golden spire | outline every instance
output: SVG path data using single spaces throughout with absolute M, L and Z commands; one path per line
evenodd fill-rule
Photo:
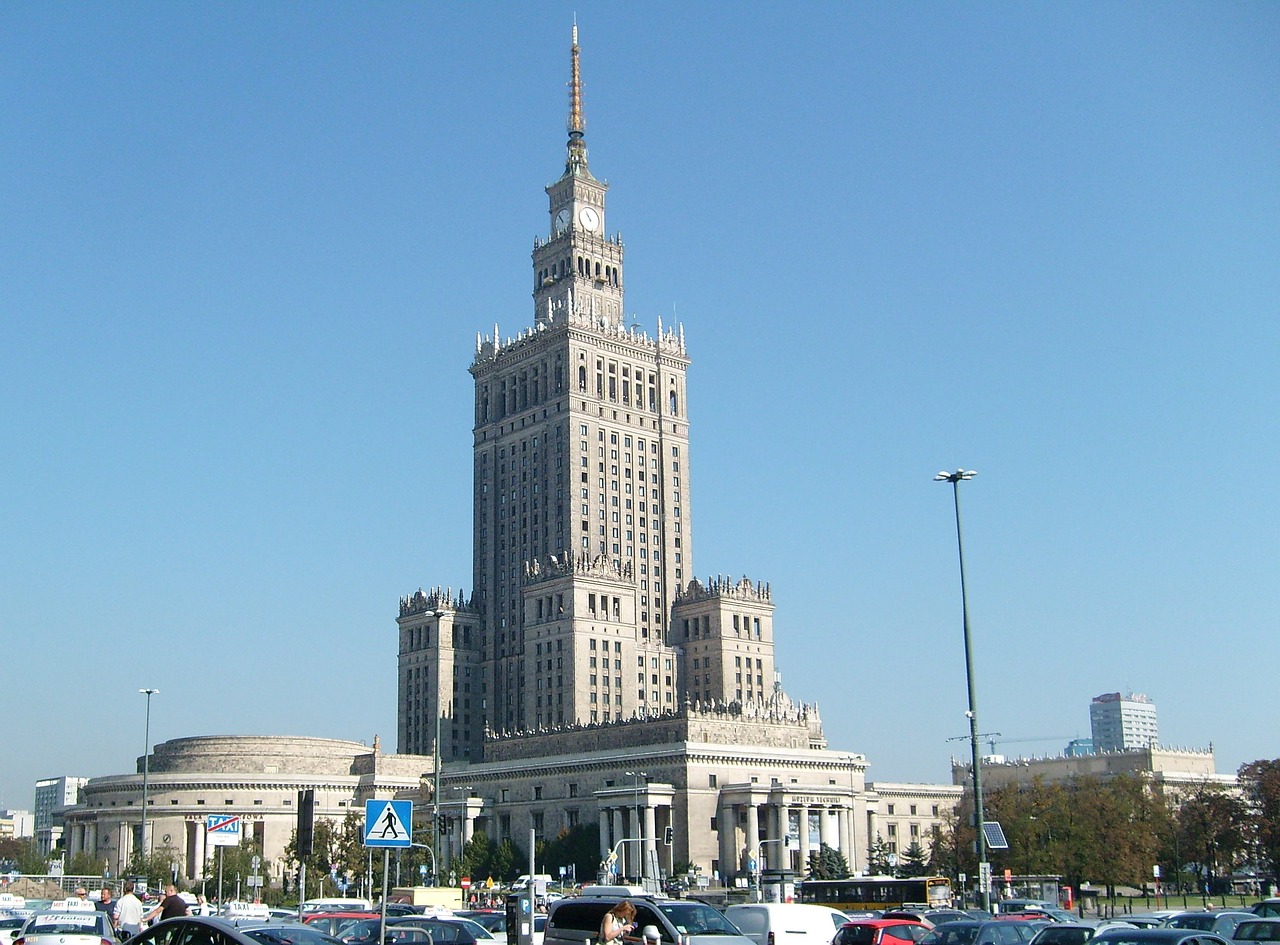
M 580 63 L 578 40 L 578 30 L 575 16 L 572 31 L 571 56 L 570 108 L 568 124 L 569 139 L 568 144 L 568 162 L 566 170 L 571 171 L 576 167 L 585 168 L 587 163 L 586 150 L 584 139 L 585 120 L 583 115 L 581 86 Z

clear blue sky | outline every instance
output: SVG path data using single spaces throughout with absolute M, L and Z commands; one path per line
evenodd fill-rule
M 627 307 L 646 328 L 680 318 L 689 344 L 695 570 L 772 582 L 783 683 L 796 698 L 820 703 L 831 745 L 867 753 L 875 780 L 946 781 L 966 727 L 959 588 L 950 488 L 930 481 L 938 469 L 977 468 L 963 495 L 981 726 L 1043 753 L 1088 730 L 1088 700 L 1101 692 L 1133 689 L 1154 699 L 1166 744 L 1217 748 L 1219 771 L 1280 753 L 1280 692 L 1253 668 L 1277 654 L 1280 295 L 1280 5 L 1273 3 L 652 3 L 578 4 L 591 168 L 611 181 L 609 225 L 627 240 Z M 514 332 L 532 323 L 530 248 L 548 226 L 543 186 L 562 170 L 571 3 L 6 3 L 0 11 L 0 504 L 0 627 L 5 671 L 0 806 L 30 807 L 36 777 L 128 772 L 143 749 L 143 686 L 155 687 L 152 740 L 211 733 L 305 734 L 395 743 L 396 602 L 423 584 L 470 588 L 470 364 L 476 330 Z

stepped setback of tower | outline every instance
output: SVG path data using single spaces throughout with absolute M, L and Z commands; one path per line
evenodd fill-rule
M 771 596 L 768 586 L 718 579 L 702 584 L 693 578 L 687 373 L 690 363 L 682 326 L 658 326 L 654 335 L 638 330 L 624 315 L 624 244 L 606 229 L 607 184 L 592 175 L 588 162 L 576 26 L 572 42 L 568 137 L 563 174 L 548 187 L 547 230 L 532 242 L 533 323 L 510 337 L 480 332 L 470 370 L 476 388 L 473 439 L 473 589 L 469 597 L 443 587 L 402 598 L 399 619 L 399 752 L 431 753 L 439 730 L 441 758 L 481 761 L 485 737 L 671 715 L 693 702 L 707 707 L 776 701 Z

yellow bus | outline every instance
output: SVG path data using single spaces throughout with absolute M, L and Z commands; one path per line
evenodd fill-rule
M 898 878 L 886 876 L 870 876 L 835 880 L 807 880 L 800 886 L 799 897 L 800 902 L 822 905 L 842 911 L 862 911 L 898 909 L 908 906 L 932 909 L 949 907 L 952 902 L 952 882 L 946 877 L 928 877 Z

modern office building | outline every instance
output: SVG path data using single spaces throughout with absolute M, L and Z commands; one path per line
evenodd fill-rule
M 1094 698 L 1090 705 L 1090 717 L 1093 748 L 1096 752 L 1124 751 L 1159 746 L 1156 709 L 1147 696 L 1134 693 L 1123 695 L 1118 692 L 1101 694 Z
M 48 856 L 59 846 L 63 832 L 63 812 L 78 803 L 81 789 L 90 779 L 71 776 L 57 776 L 38 780 L 36 784 L 34 810 L 34 827 L 37 850 L 41 855 Z

